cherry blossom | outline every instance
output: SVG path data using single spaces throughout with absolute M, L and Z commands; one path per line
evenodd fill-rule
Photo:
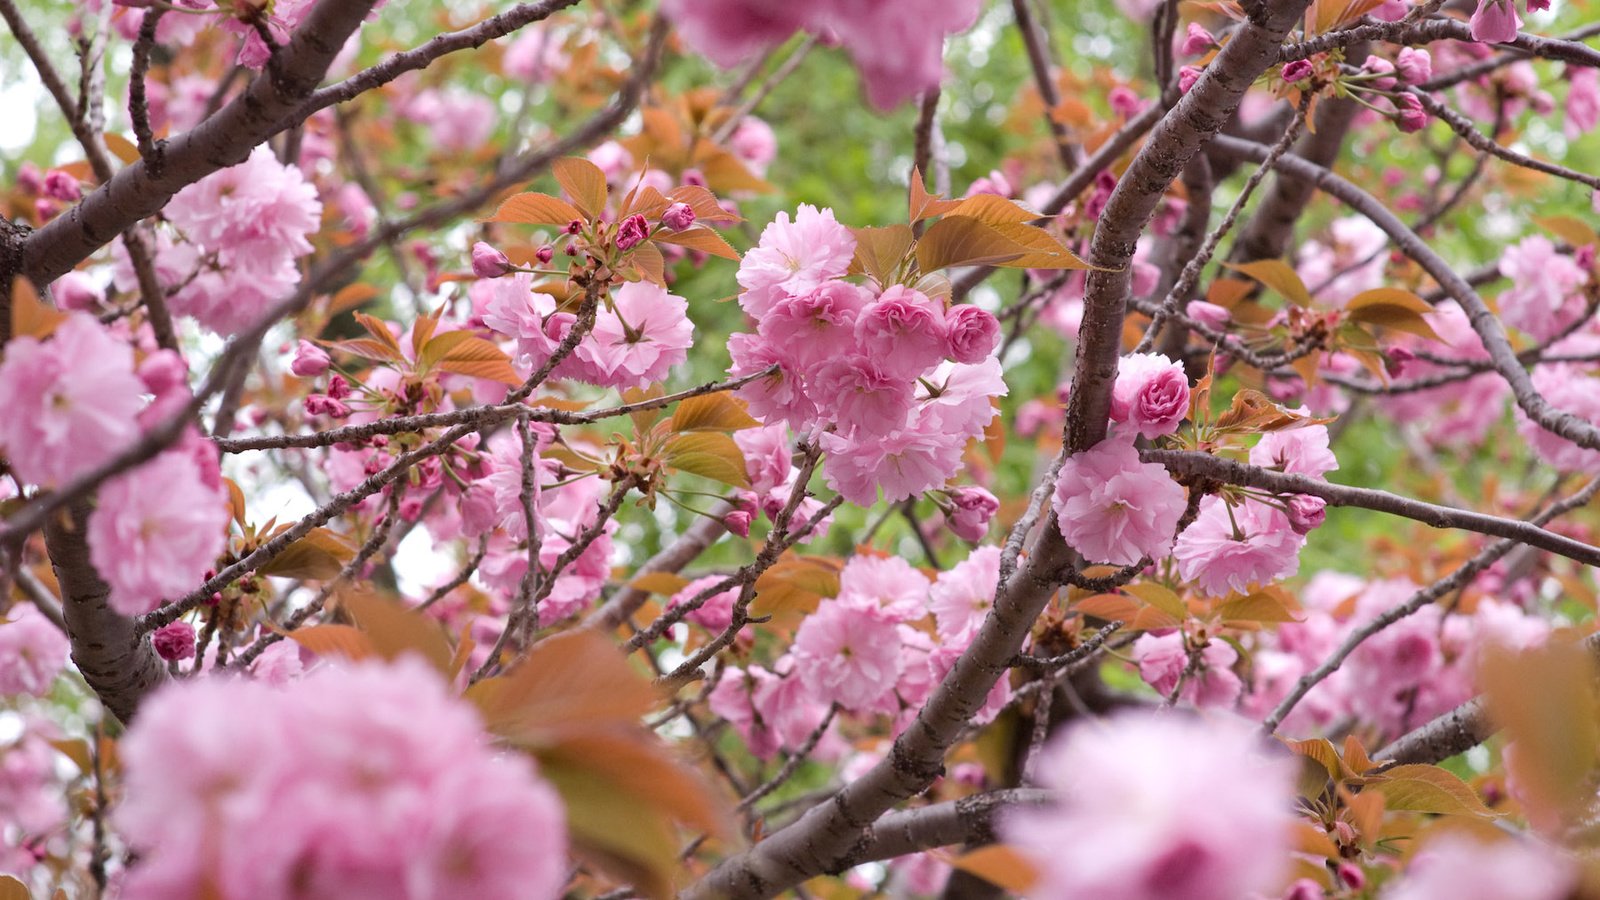
M 1186 492 L 1158 465 L 1141 462 L 1131 442 L 1112 437 L 1066 460 L 1057 478 L 1053 504 L 1061 532 L 1069 544 L 1092 561 L 1120 565 L 1136 564 L 1142 557 L 1164 557 L 1171 548 L 1175 529 L 1186 505 Z

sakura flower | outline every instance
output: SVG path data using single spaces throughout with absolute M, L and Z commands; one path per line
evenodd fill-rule
M 771 162 L 776 158 L 777 142 L 775 133 L 768 123 L 753 114 L 741 118 L 727 143 L 729 150 L 758 175 L 764 175 Z
M 948 494 L 953 507 L 948 520 L 951 530 L 961 539 L 975 542 L 981 540 L 987 534 L 990 522 L 999 509 L 999 500 L 986 489 L 974 485 L 951 490 Z
M 1295 766 L 1287 756 L 1266 756 L 1254 726 L 1236 719 L 1195 719 L 1141 712 L 1077 725 L 1047 745 L 1036 770 L 1043 785 L 1063 792 L 1059 807 L 1019 811 L 1001 821 L 1001 833 L 1036 865 L 1042 877 L 1029 895 L 1040 900 L 1229 900 L 1270 892 L 1281 882 L 1292 845 Z
M 937 631 L 941 639 L 950 640 L 975 629 L 992 607 L 999 576 L 1000 547 L 986 546 L 976 549 L 962 562 L 939 574 L 930 591 L 929 605 L 935 618 Z
M 1572 66 L 1566 71 L 1569 88 L 1565 108 L 1566 114 L 1563 125 L 1566 136 L 1570 140 L 1592 132 L 1600 123 L 1600 70 L 1585 66 Z
M 1498 301 L 1502 318 L 1509 325 L 1520 329 L 1541 340 L 1551 339 L 1574 322 L 1584 309 L 1578 290 L 1587 280 L 1587 274 L 1567 255 L 1558 253 L 1550 240 L 1540 235 L 1533 235 L 1506 249 L 1501 258 L 1501 272 L 1513 285 L 1501 294 Z
M 942 309 L 932 300 L 920 292 L 902 285 L 893 285 L 861 310 L 854 330 L 859 347 L 891 376 L 906 381 L 912 380 L 942 360 L 948 351 L 948 337 Z
M 1242 681 L 1232 668 L 1238 659 L 1237 651 L 1224 640 L 1211 640 L 1198 653 L 1198 664 L 1192 674 L 1184 681 L 1178 698 L 1198 708 L 1230 707 L 1238 700 L 1242 691 Z M 1190 656 L 1182 632 L 1172 631 L 1164 635 L 1145 634 L 1133 643 L 1131 653 L 1143 679 L 1163 697 L 1170 696 L 1190 666 Z
M 855 712 L 871 711 L 892 691 L 901 671 L 900 640 L 895 622 L 875 606 L 834 599 L 824 601 L 801 625 L 796 634 L 794 646 L 796 669 L 809 695 L 818 703 L 838 702 L 842 709 Z
M 1485 43 L 1507 43 L 1515 40 L 1522 23 L 1516 11 L 1514 0 L 1479 0 L 1479 5 L 1470 20 L 1470 29 L 1473 40 Z
M 758 322 L 758 333 L 774 345 L 785 349 L 792 366 L 809 373 L 856 346 L 855 330 L 858 317 L 872 295 L 865 289 L 845 281 L 831 280 L 802 295 L 780 298 Z
M 502 68 L 508 76 L 527 82 L 546 82 L 569 67 L 570 60 L 564 48 L 562 39 L 550 29 L 536 24 L 522 29 L 507 48 L 502 59 Z
M 731 68 L 763 49 L 779 44 L 808 22 L 808 7 L 771 0 L 665 0 L 662 11 L 674 21 L 679 33 L 690 46 L 724 68 Z
M 1532 375 L 1533 386 L 1556 410 L 1568 413 L 1590 422 L 1600 421 L 1600 378 L 1579 374 L 1564 366 L 1539 366 Z M 1600 451 L 1584 448 L 1545 429 L 1531 419 L 1518 406 L 1515 410 L 1518 432 L 1543 462 L 1561 471 L 1600 472 Z
M 1186 505 L 1186 493 L 1160 465 L 1141 462 L 1131 442 L 1111 437 L 1088 450 L 1069 456 L 1057 478 L 1053 503 L 1059 527 L 1068 544 L 1093 562 L 1130 566 L 1146 556 L 1154 558 L 1165 556 L 1172 546 L 1174 531 Z
M 192 658 L 196 652 L 196 633 L 194 627 L 187 622 L 180 620 L 161 627 L 152 633 L 151 637 L 154 650 L 161 659 L 169 662 Z
M 1509 836 L 1489 841 L 1450 832 L 1426 844 L 1413 859 L 1404 876 L 1386 886 L 1381 900 L 1430 900 L 1447 896 L 1453 900 L 1501 900 L 1506 897 L 1521 900 L 1558 900 L 1569 896 L 1578 880 L 1578 866 L 1568 855 L 1533 838 Z
M 1000 340 L 1000 325 L 994 315 L 970 304 L 959 304 L 951 308 L 946 317 L 948 344 L 947 356 L 958 363 L 977 364 L 994 352 Z
M 1221 498 L 1213 495 L 1203 499 L 1197 520 L 1181 534 L 1173 548 L 1180 576 L 1210 596 L 1224 596 L 1231 591 L 1246 592 L 1253 586 L 1273 582 L 1294 574 L 1299 564 L 1298 554 L 1305 537 L 1296 533 L 1284 513 L 1263 504 L 1248 501 L 1233 509 Z
M 919 380 L 920 390 L 932 390 L 926 398 L 919 396 L 921 415 L 928 421 L 928 427 L 936 428 L 949 434 L 975 438 L 981 435 L 998 413 L 993 403 L 994 398 L 1007 395 L 1008 391 L 998 359 L 991 356 L 974 365 L 945 362 Z
M 8 342 L 0 368 L 0 396 L 6 397 L 6 414 L 0 416 L 0 445 L 13 472 L 22 480 L 45 487 L 55 487 L 109 460 L 138 436 L 137 421 L 143 386 L 135 374 L 131 347 L 114 337 L 89 314 L 76 313 L 69 316 L 46 342 L 24 335 Z
M 771 425 L 760 428 L 749 428 L 734 433 L 733 438 L 744 456 L 747 474 L 753 491 L 759 494 L 771 491 L 788 480 L 793 466 L 793 452 L 790 446 L 787 429 L 781 425 Z
M 714 633 L 720 633 L 731 624 L 734 605 L 739 595 L 739 589 L 735 587 L 711 594 L 694 609 L 686 614 L 686 619 Z M 708 589 L 725 580 L 721 577 L 712 575 L 692 580 L 668 600 L 668 609 L 684 606 Z
M 776 365 L 777 371 L 742 386 L 737 392 L 747 405 L 752 417 L 769 424 L 787 423 L 797 429 L 805 429 L 815 420 L 818 410 L 804 389 L 804 383 L 791 355 L 782 347 L 753 334 L 735 333 L 728 338 L 728 349 L 732 364 L 727 372 L 735 378 L 764 372 Z
M 757 665 L 751 665 L 747 670 L 732 666 L 724 670 L 721 678 L 708 696 L 708 705 L 713 714 L 732 725 L 744 740 L 750 753 L 760 759 L 769 759 L 777 752 L 781 744 L 779 737 L 764 721 L 755 707 L 755 696 L 762 686 L 780 681 L 779 677 Z
M 1152 438 L 1172 433 L 1188 414 L 1189 386 L 1183 367 L 1160 354 L 1132 354 L 1119 360 L 1118 372 L 1111 399 L 1111 421 L 1125 424 L 1143 437 Z
M 134 470 L 107 481 L 100 489 L 96 509 L 90 517 L 87 534 L 91 563 L 110 587 L 109 605 L 120 613 L 131 616 L 150 611 L 164 600 L 176 599 L 199 584 L 225 547 L 229 512 L 225 494 L 202 482 L 202 472 L 192 456 L 176 450 L 164 453 Z
M 693 326 L 687 317 L 687 302 L 652 282 L 628 282 L 612 292 L 611 307 L 600 309 L 590 336 L 578 345 L 572 356 L 586 380 L 607 387 L 642 387 L 665 379 L 673 367 L 683 362 L 692 343 Z
M 45 695 L 66 664 L 70 648 L 67 636 L 31 604 L 18 604 L 0 615 L 0 634 L 0 697 L 20 694 Z
M 886 502 L 896 502 L 942 485 L 958 470 L 965 439 L 960 434 L 932 433 L 915 425 L 881 436 L 868 435 L 847 437 L 832 432 L 821 436 L 822 449 L 827 453 L 824 472 L 827 484 L 851 502 L 866 507 L 874 502 L 880 489 Z
M 423 127 L 434 146 L 441 152 L 452 153 L 472 151 L 483 145 L 493 134 L 498 113 L 493 101 L 480 93 L 460 87 L 443 89 L 428 89 L 420 92 L 402 106 L 401 111 L 405 118 Z
M 150 697 L 120 746 L 126 776 L 124 800 L 115 813 L 116 823 L 137 849 L 140 861 L 129 871 L 123 894 L 132 900 L 211 894 L 223 900 L 304 896 L 550 898 L 559 897 L 567 872 L 564 818 L 556 793 L 533 773 L 527 757 L 494 752 L 470 705 L 456 698 L 430 666 L 413 656 L 388 664 L 369 662 L 322 668 L 280 686 L 225 676 L 176 682 Z
M 841 571 L 839 597 L 880 609 L 884 615 L 898 622 L 913 621 L 926 616 L 930 581 L 902 558 L 855 555 Z
M 329 355 L 317 345 L 303 339 L 298 341 L 296 352 L 290 367 L 292 373 L 299 377 L 310 378 L 318 377 L 327 371 L 331 361 Z
M 824 282 L 845 273 L 854 254 L 856 239 L 849 229 L 837 222 L 831 209 L 821 209 L 801 203 L 792 221 L 787 212 L 780 211 L 762 232 L 758 245 L 744 255 L 736 276 L 744 292 L 740 297 L 740 305 L 759 320 L 784 296 L 798 296 L 814 290 Z
M 1330 437 L 1326 426 L 1318 424 L 1266 433 L 1250 451 L 1249 460 L 1252 465 L 1320 479 L 1328 472 L 1339 468 L 1338 461 L 1330 449 Z
M 829 416 L 845 432 L 865 436 L 885 433 L 903 427 L 912 404 L 912 383 L 906 378 L 880 368 L 879 358 L 862 355 L 852 355 L 826 364 L 817 371 L 809 391 L 817 398 L 830 398 Z

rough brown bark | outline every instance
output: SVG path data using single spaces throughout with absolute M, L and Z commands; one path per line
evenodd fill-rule
M 91 564 L 85 533 L 89 512 L 87 503 L 79 502 L 63 513 L 50 518 L 45 527 L 46 546 L 60 587 L 63 610 L 75 665 L 108 711 L 125 724 L 131 721 L 142 699 L 166 680 L 166 670 L 154 652 L 149 638 L 139 635 L 132 619 L 113 610 L 108 603 L 110 589 Z

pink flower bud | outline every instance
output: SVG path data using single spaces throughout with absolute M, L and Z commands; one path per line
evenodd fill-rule
M 1522 23 L 1515 9 L 1513 0 L 1479 0 L 1478 8 L 1471 17 L 1470 24 L 1471 35 L 1474 41 L 1485 43 L 1507 43 L 1515 40 Z
M 1315 880 L 1308 878 L 1301 878 L 1292 883 L 1283 896 L 1283 900 L 1323 900 L 1325 894 L 1322 888 Z
M 1425 49 L 1406 47 L 1401 50 L 1396 59 L 1396 70 L 1403 81 L 1411 85 L 1421 84 L 1432 78 L 1432 64 L 1430 52 Z
M 583 221 L 579 219 L 573 219 L 568 225 L 565 230 L 569 235 L 577 235 L 581 233 L 583 229 Z
M 1187 315 L 1196 322 L 1214 330 L 1220 331 L 1226 328 L 1231 319 L 1231 314 L 1225 307 L 1205 301 L 1197 300 L 1190 302 L 1186 309 Z
M 45 174 L 43 182 L 43 195 L 65 203 L 76 202 L 82 195 L 80 184 L 74 176 L 60 169 L 53 169 Z
M 1198 56 L 1217 44 L 1216 38 L 1204 27 L 1198 23 L 1190 22 L 1187 28 L 1187 33 L 1181 47 L 1181 54 L 1188 56 Z
M 44 191 L 44 176 L 40 169 L 33 162 L 25 161 L 20 165 L 16 174 L 16 187 L 28 195 L 38 195 Z
M 959 304 L 951 308 L 946 317 L 946 321 L 949 359 L 965 364 L 975 364 L 990 356 L 1000 341 L 1000 325 L 995 316 L 988 312 L 970 304 Z
M 193 626 L 183 621 L 175 621 L 156 630 L 151 637 L 153 647 L 158 657 L 169 662 L 192 658 L 196 650 L 196 634 Z
M 648 225 L 643 215 L 639 214 L 633 214 L 624 219 L 617 230 L 616 245 L 619 250 L 627 251 L 642 242 L 648 237 Z
M 147 389 L 158 398 L 166 395 L 175 389 L 187 387 L 187 379 L 188 367 L 180 355 L 173 350 L 161 349 L 151 354 L 138 366 L 137 374 Z
M 1400 130 L 1405 133 L 1415 133 L 1425 128 L 1428 122 L 1428 116 L 1421 103 L 1420 99 L 1411 93 L 1406 93 L 1399 96 L 1397 105 L 1399 109 L 1397 123 Z
M 1287 502 L 1287 514 L 1292 529 L 1298 534 L 1304 535 L 1322 525 L 1326 517 L 1326 501 L 1321 498 L 1308 495 L 1292 495 Z
M 1391 90 L 1398 84 L 1394 75 L 1396 68 L 1394 64 L 1380 57 L 1368 57 L 1362 67 L 1363 71 L 1369 73 L 1380 76 L 1370 82 L 1371 86 L 1379 90 Z
M 554 248 L 549 244 L 539 247 L 535 254 L 537 261 L 542 265 L 548 265 L 552 260 L 554 256 Z
M 722 524 L 728 531 L 742 538 L 749 538 L 752 519 L 752 513 L 741 509 L 729 513 L 723 517 Z
M 472 272 L 479 278 L 498 278 L 511 271 L 511 264 L 505 254 L 486 242 L 479 241 L 473 245 L 471 253 Z
M 1359 891 L 1365 886 L 1365 874 L 1361 868 L 1353 863 L 1346 861 L 1340 863 L 1337 868 L 1337 874 L 1340 882 L 1349 889 Z
M 984 488 L 973 486 L 964 486 L 950 491 L 948 495 L 955 508 L 948 521 L 951 531 L 964 540 L 975 542 L 980 541 L 987 535 L 989 524 L 1000 507 L 996 497 Z
M 1284 81 L 1290 83 L 1298 83 L 1311 77 L 1314 73 L 1314 67 L 1310 61 L 1302 59 L 1292 61 L 1283 65 L 1281 74 Z
M 349 383 L 342 375 L 335 374 L 330 379 L 327 391 L 328 396 L 335 400 L 342 400 L 347 397 L 352 393 L 352 389 Z
M 70 310 L 89 310 L 101 304 L 103 297 L 90 276 L 82 272 L 72 271 L 62 276 L 51 285 L 51 292 L 59 308 Z
M 1180 93 L 1186 93 L 1191 89 L 1201 76 L 1203 70 L 1198 67 L 1192 66 L 1185 66 L 1180 69 L 1179 76 L 1179 87 Z
M 674 231 L 682 231 L 692 226 L 696 219 L 696 214 L 689 204 L 682 202 L 677 202 L 670 205 L 662 215 L 661 222 Z
M 1144 108 L 1144 102 L 1134 90 L 1123 85 L 1119 85 L 1111 89 L 1108 95 L 1108 101 L 1114 114 L 1125 119 L 1135 118 Z
M 1384 354 L 1385 369 L 1391 377 L 1400 377 L 1410 364 L 1416 360 L 1416 354 L 1404 347 L 1396 346 L 1387 349 Z
M 291 372 L 298 377 L 318 377 L 328 370 L 330 363 L 330 358 L 326 352 L 312 342 L 303 339 L 298 341 L 296 353 L 290 367 Z
M 1573 257 L 1574 261 L 1579 268 L 1587 272 L 1593 270 L 1596 258 L 1596 248 L 1594 244 L 1586 244 L 1575 250 Z

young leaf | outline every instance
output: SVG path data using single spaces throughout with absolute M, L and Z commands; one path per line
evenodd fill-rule
M 1411 292 L 1393 288 L 1380 288 L 1362 292 L 1349 300 L 1345 307 L 1352 321 L 1400 330 L 1432 340 L 1443 342 L 1423 316 L 1433 309 L 1426 301 Z
M 1596 244 L 1600 244 L 1600 236 L 1593 227 L 1582 220 L 1571 216 L 1557 215 L 1534 218 L 1534 224 L 1544 231 L 1557 237 L 1574 247 Z
M 917 242 L 916 254 L 920 268 L 925 273 L 949 267 L 979 265 L 995 265 L 1019 258 L 1028 252 L 1028 248 L 1008 238 L 991 226 L 976 219 L 964 217 L 944 217 L 931 226 Z
M 583 219 L 584 215 L 575 207 L 563 200 L 543 193 L 530 192 L 513 196 L 500 205 L 494 215 L 481 221 L 508 223 L 545 225 L 565 227 L 572 221 Z
M 534 645 L 524 660 L 507 674 L 482 681 L 467 691 L 467 698 L 477 705 L 489 730 L 523 747 L 553 744 L 565 734 L 607 723 L 634 723 L 657 706 L 660 697 L 653 687 L 631 669 L 615 645 L 605 637 L 590 630 L 576 630 L 547 637 Z
M 946 215 L 951 217 L 964 216 L 975 218 L 987 224 L 998 225 L 1030 222 L 1040 217 L 1038 214 L 1023 208 L 1011 200 L 991 194 L 978 194 L 958 202 Z
M 1380 776 L 1372 776 L 1368 789 L 1383 793 L 1388 809 L 1420 812 L 1444 815 L 1491 817 L 1496 815 L 1484 805 L 1476 792 L 1456 775 L 1440 767 L 1429 765 L 1401 765 L 1387 770 Z
M 670 429 L 675 432 L 714 431 L 730 432 L 759 427 L 760 423 L 750 416 L 743 401 L 726 390 L 694 397 L 680 401 L 670 420 Z
M 42 339 L 48 337 L 63 320 L 67 319 L 67 314 L 49 307 L 42 303 L 31 281 L 22 276 L 16 276 L 11 284 L 11 332 L 13 337 L 26 336 Z
M 552 164 L 553 175 L 580 212 L 582 218 L 597 219 L 604 212 L 609 195 L 605 175 L 595 164 L 581 157 L 563 157 Z
M 418 654 L 443 675 L 449 674 L 453 651 L 440 625 L 426 616 L 384 599 L 365 589 L 346 591 L 339 596 L 342 606 L 349 611 L 377 654 L 387 660 L 392 660 L 406 653 Z
M 740 260 L 740 255 L 720 234 L 706 227 L 695 226 L 680 232 L 664 230 L 652 236 L 651 240 L 657 243 L 673 244 L 735 261 Z
M 922 174 L 914 166 L 910 180 L 908 210 L 910 222 L 915 223 L 930 218 L 943 215 L 959 205 L 960 201 L 942 199 L 941 195 L 927 193 Z
M 1031 862 L 1022 854 L 1010 846 L 1002 844 L 994 844 L 973 850 L 948 860 L 952 867 L 976 876 L 1013 894 L 1025 895 L 1031 892 L 1040 879 L 1040 874 Z
M 344 564 L 355 555 L 356 549 L 340 536 L 324 528 L 315 528 L 258 569 L 260 574 L 307 580 L 325 580 L 335 577 L 342 569 Z
M 1269 586 L 1247 596 L 1234 596 L 1217 607 L 1216 614 L 1220 619 L 1229 622 L 1270 622 L 1275 623 L 1301 621 L 1295 615 L 1296 608 L 1291 597 L 1287 593 Z
M 1238 264 L 1224 263 L 1226 267 L 1243 273 L 1275 291 L 1298 306 L 1311 307 L 1314 303 L 1309 291 L 1296 271 L 1282 260 L 1270 259 L 1248 263 Z
M 522 384 L 522 378 L 515 372 L 507 355 L 491 342 L 464 331 L 445 333 L 432 339 L 424 349 L 428 361 L 426 365 L 419 356 L 419 365 L 426 369 L 436 368 L 451 373 L 487 379 L 514 386 Z
M 371 335 L 372 339 L 388 348 L 392 354 L 391 359 L 398 360 L 403 359 L 403 352 L 398 342 L 386 323 L 375 317 L 359 312 L 354 312 L 352 317 Z
M 1026 248 L 1030 251 L 1018 258 L 997 264 L 1007 268 L 1032 268 L 1052 270 L 1086 270 L 1094 267 L 1076 255 L 1049 232 L 1042 228 L 1024 223 L 1006 223 L 994 225 L 996 231 Z
M 636 577 L 629 582 L 629 586 L 633 589 L 668 596 L 675 594 L 691 583 L 688 579 L 670 572 L 647 572 Z
M 749 484 L 744 456 L 736 443 L 726 434 L 715 432 L 694 432 L 675 435 L 666 446 L 665 462 L 668 466 L 679 471 L 705 477 L 734 487 L 748 488 Z
M 880 285 L 889 285 L 913 242 L 914 236 L 910 227 L 906 225 L 893 225 L 884 227 L 852 228 L 857 240 L 854 262 L 859 270 L 870 276 Z
M 835 561 L 820 557 L 796 556 L 781 559 L 762 574 L 755 583 L 755 597 L 751 605 L 752 612 L 757 616 L 790 611 L 813 612 L 823 598 L 836 597 L 840 589 L 840 565 Z
M 1126 586 L 1122 590 L 1128 594 L 1180 621 L 1188 616 L 1188 609 L 1181 597 L 1164 586 L 1153 582 L 1141 582 Z
M 286 633 L 285 636 L 307 650 L 320 656 L 335 656 L 354 661 L 369 658 L 377 653 L 370 639 L 362 630 L 350 625 L 336 624 L 319 624 L 303 627 Z

